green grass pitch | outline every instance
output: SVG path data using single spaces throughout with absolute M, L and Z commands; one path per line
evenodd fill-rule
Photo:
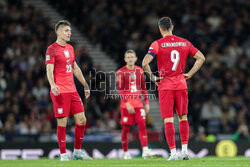
M 212 156 L 209 156 L 204 158 L 194 158 L 188 161 L 179 160 L 177 161 L 168 161 L 163 158 L 153 158 L 145 160 L 141 158 L 135 158 L 131 160 L 115 159 L 96 159 L 92 161 L 82 161 L 78 160 L 78 161 L 71 160 L 67 162 L 60 162 L 59 159 L 49 160 L 51 159 L 29 160 L 0 160 L 0 167 L 157 167 L 155 166 L 164 167 L 250 167 L 250 157 L 242 157 L 240 156 L 232 158 L 220 158 Z

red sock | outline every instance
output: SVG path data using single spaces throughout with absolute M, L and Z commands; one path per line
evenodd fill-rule
M 85 125 L 81 125 L 75 124 L 75 132 L 74 130 L 75 139 L 74 148 L 77 149 L 81 149 L 84 136 L 85 129 Z
M 189 124 L 187 120 L 183 120 L 185 121 L 180 121 L 179 130 L 181 138 L 181 142 L 183 146 L 183 144 L 188 144 L 189 132 Z
M 130 125 L 123 125 L 121 136 L 122 143 L 122 147 L 124 151 L 124 152 L 128 151 L 128 136 L 130 128 Z
M 57 127 L 57 133 L 58 143 L 60 151 L 61 155 L 62 154 L 66 153 L 66 134 L 65 130 L 66 132 L 66 127 L 58 126 Z
M 175 133 L 174 124 L 172 122 L 169 122 L 165 123 L 165 133 L 166 139 L 168 143 L 170 149 L 172 149 L 176 148 L 175 141 Z
M 146 129 L 146 125 L 145 122 L 139 122 L 138 124 L 139 132 L 139 136 L 142 147 L 147 147 L 148 145 L 148 138 Z

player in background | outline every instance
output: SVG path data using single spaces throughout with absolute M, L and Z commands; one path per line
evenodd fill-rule
M 186 80 L 191 78 L 200 68 L 204 62 L 205 58 L 201 52 L 197 49 L 187 40 L 179 37 L 172 34 L 173 28 L 174 28 L 171 19 L 168 17 L 164 17 L 159 20 L 158 24 L 159 28 L 162 38 L 153 42 L 150 47 L 148 52 L 144 58 L 142 65 L 145 71 L 149 76 L 152 81 L 158 84 L 159 100 L 160 107 L 162 119 L 164 119 L 165 129 L 165 134 L 171 153 L 169 160 L 177 160 L 178 158 L 176 153 L 175 136 L 175 131 L 173 122 L 174 120 L 174 114 L 173 110 L 174 105 L 178 116 L 179 122 L 179 130 L 181 138 L 182 148 L 182 160 L 189 160 L 188 152 L 187 148 L 188 144 L 189 130 L 189 126 L 187 117 L 188 111 L 188 94 Z M 149 65 L 155 56 L 157 57 L 159 77 L 153 75 Z M 195 63 L 191 70 L 187 73 L 185 73 L 185 68 L 186 60 L 188 56 L 196 59 Z
M 126 50 L 124 60 L 126 63 L 126 65 L 118 70 L 117 73 L 116 82 L 119 93 L 121 97 L 121 119 L 122 131 L 121 135 L 122 143 L 122 147 L 124 151 L 124 159 L 132 159 L 128 151 L 128 136 L 131 124 L 137 124 L 139 129 L 139 136 L 142 147 L 143 152 L 142 157 L 145 158 L 151 157 L 150 149 L 148 147 L 148 138 L 146 128 L 146 115 L 149 111 L 149 103 L 147 95 L 147 90 L 145 84 L 144 72 L 141 67 L 134 65 L 137 60 L 136 54 L 134 50 Z M 145 105 L 145 109 L 143 106 L 141 95 L 144 97 Z
M 85 129 L 86 119 L 84 112 L 83 104 L 79 95 L 76 89 L 73 77 L 73 73 L 76 77 L 82 84 L 84 86 L 86 99 L 90 97 L 90 92 L 89 87 L 84 78 L 80 69 L 75 61 L 74 48 L 69 44 L 66 43 L 70 41 L 71 34 L 71 30 L 70 23 L 65 20 L 60 20 L 55 26 L 55 31 L 57 36 L 57 40 L 51 45 L 47 48 L 45 64 L 46 62 L 47 77 L 51 88 L 50 95 L 52 100 L 54 111 L 55 116 L 57 120 L 57 132 L 58 142 L 60 150 L 60 161 L 67 161 L 69 160 L 68 156 L 66 152 L 66 136 L 65 132 L 67 123 L 67 118 L 71 115 L 73 115 L 75 120 L 75 130 L 74 132 L 75 136 L 74 151 L 72 156 L 74 160 L 90 160 L 93 159 L 84 154 L 81 150 Z

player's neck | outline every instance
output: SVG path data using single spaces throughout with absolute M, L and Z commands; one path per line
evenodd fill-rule
M 56 43 L 57 43 L 62 46 L 65 46 L 66 45 L 66 41 L 65 41 L 61 39 L 58 39 L 57 37 Z
M 168 36 L 173 35 L 172 32 L 166 32 L 163 34 L 163 38 L 164 37 Z
M 129 70 L 133 70 L 135 65 L 126 65 L 126 66 Z

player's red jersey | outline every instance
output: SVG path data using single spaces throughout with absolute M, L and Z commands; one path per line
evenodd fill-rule
M 186 60 L 188 56 L 192 57 L 197 53 L 198 49 L 197 49 L 187 40 L 174 35 L 168 35 L 166 36 L 153 42 L 150 47 L 148 53 L 154 57 L 157 57 L 157 59 L 159 75 L 165 77 L 160 82 L 158 86 L 158 90 L 180 90 L 187 89 L 186 79 L 185 78 L 183 74 L 185 72 L 185 68 Z
M 46 55 L 46 64 L 54 64 L 54 70 L 53 72 L 55 84 L 60 88 L 60 93 L 76 92 L 76 89 L 73 76 L 73 71 L 72 67 L 73 63 L 75 60 L 74 50 L 72 46 L 69 44 L 64 45 L 66 46 L 62 46 L 55 42 L 47 48 Z
M 124 66 L 118 70 L 116 76 L 117 74 L 116 81 L 118 90 L 121 97 L 121 108 L 126 108 L 126 104 L 124 104 L 128 101 L 134 108 L 143 108 L 142 99 L 141 100 L 141 95 L 143 95 L 145 101 L 145 105 L 149 103 L 147 95 L 147 90 L 145 84 L 144 72 L 142 68 L 138 66 L 135 66 L 133 70 L 128 69 L 126 66 Z

